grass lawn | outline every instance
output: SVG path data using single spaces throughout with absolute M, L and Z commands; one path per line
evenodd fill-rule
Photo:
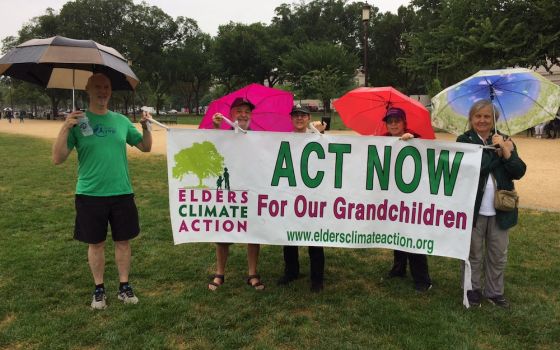
M 73 195 L 76 178 L 76 152 L 62 165 L 55 167 L 50 162 L 50 142 L 40 139 L 0 134 L 0 343 L 0 349 L 233 349 L 240 348 L 285 349 L 560 349 L 560 213 L 520 211 L 520 224 L 510 232 L 509 262 L 506 273 L 506 295 L 513 306 L 505 311 L 484 302 L 482 308 L 466 310 L 463 306 L 458 260 L 430 256 L 429 262 L 434 288 L 423 296 L 415 292 L 410 278 L 391 280 L 383 279 L 392 262 L 392 251 L 377 249 L 326 249 L 326 289 L 320 294 L 309 293 L 307 249 L 300 249 L 300 264 L 306 276 L 287 287 L 277 287 L 274 282 L 281 276 L 283 267 L 281 246 L 262 246 L 259 269 L 268 290 L 257 293 L 245 284 L 246 264 L 245 245 L 232 245 L 225 284 L 214 294 L 205 289 L 214 265 L 214 246 L 210 244 L 173 245 L 169 222 L 165 157 L 142 155 L 131 158 L 130 167 L 141 219 L 142 235 L 133 242 L 132 283 L 140 300 L 138 305 L 120 305 L 116 297 L 118 282 L 111 241 L 107 243 L 107 263 L 105 279 L 109 307 L 102 312 L 89 310 L 93 285 L 86 258 L 86 246 L 72 239 L 74 214 Z

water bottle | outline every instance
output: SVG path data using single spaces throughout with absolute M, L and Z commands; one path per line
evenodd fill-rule
M 82 118 L 81 116 L 78 120 L 78 125 L 80 129 L 83 136 L 89 136 L 93 135 L 93 130 L 90 125 L 88 117 L 84 114 Z

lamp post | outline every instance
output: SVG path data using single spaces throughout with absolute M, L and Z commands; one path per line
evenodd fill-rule
M 13 98 L 12 91 L 13 85 L 13 81 L 10 77 L 9 82 L 9 87 L 10 103 L 10 107 L 11 109 L 10 114 L 11 112 L 13 117 L 14 113 Z
M 366 2 L 365 2 L 362 8 L 362 20 L 364 32 L 364 59 L 363 63 L 364 73 L 364 86 L 367 87 L 368 85 L 368 25 L 370 17 L 371 6 Z

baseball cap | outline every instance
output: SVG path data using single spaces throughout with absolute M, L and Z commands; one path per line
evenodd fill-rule
M 291 115 L 298 113 L 302 113 L 310 115 L 310 111 L 307 108 L 299 106 L 294 106 L 291 111 L 290 114 Z
M 255 105 L 251 103 L 248 99 L 241 97 L 236 97 L 231 105 L 230 109 L 236 107 L 243 105 L 247 105 L 252 111 L 255 107 Z
M 386 113 L 382 120 L 385 122 L 386 122 L 388 118 L 399 118 L 403 120 L 404 121 L 406 121 L 406 115 L 404 111 L 402 109 L 398 108 L 389 108 Z

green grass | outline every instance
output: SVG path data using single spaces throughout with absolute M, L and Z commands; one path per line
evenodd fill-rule
M 377 249 L 326 249 L 326 290 L 318 295 L 309 292 L 307 251 L 300 248 L 300 261 L 306 277 L 285 288 L 276 287 L 274 281 L 282 275 L 282 247 L 262 246 L 259 268 L 268 289 L 261 294 L 244 284 L 246 268 L 245 246 L 233 245 L 224 285 L 215 294 L 206 291 L 206 284 L 214 266 L 214 246 L 210 244 L 185 244 L 174 247 L 169 225 L 165 157 L 143 154 L 131 158 L 130 166 L 141 219 L 142 235 L 133 242 L 133 265 L 131 281 L 140 299 L 139 305 L 123 306 L 116 301 L 117 275 L 110 239 L 107 246 L 106 284 L 109 295 L 107 310 L 94 312 L 88 309 L 93 285 L 86 258 L 86 246 L 72 239 L 74 214 L 73 200 L 76 172 L 76 158 L 74 152 L 64 165 L 56 167 L 50 163 L 50 142 L 40 139 L 0 134 L 0 349 L 232 349 L 237 348 L 282 349 L 560 349 L 560 213 L 522 211 L 519 225 L 511 231 L 509 261 L 506 273 L 506 293 L 513 306 L 508 310 L 498 309 L 485 302 L 481 309 L 463 309 L 458 260 L 436 257 L 428 259 L 435 288 L 425 295 L 417 295 L 410 279 L 382 280 L 392 262 L 392 251 Z

